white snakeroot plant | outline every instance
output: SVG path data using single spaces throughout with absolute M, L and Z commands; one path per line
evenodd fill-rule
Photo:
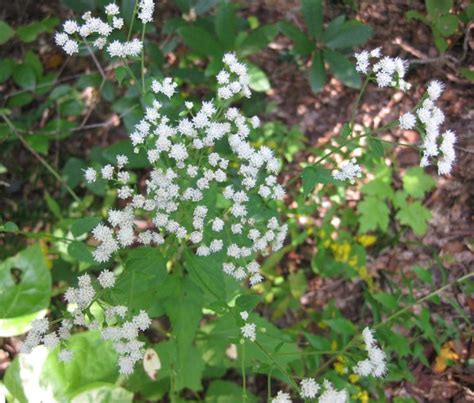
M 198 102 L 185 101 L 175 102 L 180 95 L 178 85 L 171 77 L 143 79 L 146 71 L 142 71 L 142 95 L 147 95 L 142 117 L 129 135 L 133 150 L 147 159 L 149 171 L 142 185 L 135 185 L 128 169 L 129 157 L 117 154 L 114 164 L 84 169 L 84 178 L 89 184 L 104 179 L 115 189 L 121 208 L 110 208 L 104 221 L 91 230 L 97 245 L 92 255 L 97 263 L 107 263 L 117 251 L 141 245 L 188 252 L 202 258 L 213 255 L 223 256 L 221 267 L 215 267 L 240 282 L 247 279 L 251 287 L 262 281 L 259 258 L 282 248 L 289 227 L 278 220 L 275 210 L 267 209 L 271 214 L 261 214 L 261 210 L 285 199 L 285 191 L 276 179 L 281 165 L 270 148 L 253 146 L 249 138 L 253 131 L 260 127 L 260 119 L 256 116 L 247 116 L 233 104 L 240 98 L 251 96 L 247 67 L 232 52 L 223 56 L 223 68 L 216 76 L 217 86 L 216 97 Z M 102 338 L 112 344 L 118 355 L 119 372 L 126 376 L 130 375 L 138 361 L 142 360 L 145 344 L 139 340 L 139 334 L 149 328 L 152 320 L 144 310 L 132 316 L 128 306 L 100 304 L 104 311 L 104 320 L 97 319 L 90 312 L 91 305 L 100 300 L 101 292 L 112 290 L 116 283 L 115 273 L 104 269 L 95 280 L 86 273 L 78 278 L 78 286 L 69 288 L 63 296 L 72 309 L 58 325 L 45 319 L 36 319 L 22 346 L 22 352 L 27 353 L 41 343 L 52 350 L 60 346 L 59 361 L 69 362 L 75 352 L 68 348 L 68 340 L 74 328 L 100 330 Z M 114 32 L 122 30 L 124 23 L 118 6 L 112 3 L 105 7 L 106 21 L 85 12 L 81 22 L 65 21 L 62 32 L 55 35 L 56 43 L 71 55 L 78 52 L 81 44 L 94 47 L 108 56 L 124 59 L 144 54 L 143 41 L 128 34 L 126 42 L 110 38 Z M 404 130 L 417 130 L 422 136 L 422 167 L 437 159 L 439 174 L 450 173 L 455 157 L 454 150 L 455 134 L 449 130 L 439 134 L 445 116 L 435 104 L 445 88 L 442 83 L 433 80 L 416 109 L 402 115 L 396 123 Z M 407 92 L 411 85 L 404 80 L 408 64 L 400 58 L 382 57 L 380 49 L 356 53 L 357 71 L 367 75 L 365 86 L 371 79 L 381 88 L 389 86 Z M 363 336 L 368 358 L 356 363 L 352 371 L 361 376 L 382 377 L 387 371 L 387 356 L 377 345 L 372 330 L 365 328 Z M 347 402 L 348 391 L 335 389 L 327 379 L 320 385 L 310 377 L 301 379 L 299 386 L 292 381 L 294 390 L 303 399 L 316 399 L 319 392 L 319 402 Z M 354 182 L 363 172 L 355 158 L 344 162 L 332 174 L 333 180 Z M 238 313 L 245 323 L 240 328 L 243 353 L 248 340 L 260 349 L 264 348 L 257 339 L 257 325 L 249 321 L 247 310 Z M 145 24 L 153 22 L 154 0 L 140 0 L 135 11 L 145 30 Z M 290 394 L 280 390 L 272 402 L 277 403 L 291 402 Z M 170 101 L 179 106 L 176 114 L 169 111 Z M 150 224 L 145 228 L 137 222 Z M 354 120 L 349 129 L 354 130 Z

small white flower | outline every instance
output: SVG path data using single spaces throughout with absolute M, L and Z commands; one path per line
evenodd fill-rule
M 119 8 L 116 4 L 112 3 L 110 3 L 105 7 L 105 11 L 108 16 L 114 16 L 119 14 L 120 13 L 120 9 Z
M 307 399 L 311 399 L 315 398 L 320 388 L 320 387 L 313 378 L 306 378 L 301 380 L 300 385 L 301 391 L 300 393 L 302 398 Z
M 282 391 L 280 391 L 276 394 L 278 395 L 272 399 L 272 403 L 293 403 L 289 394 Z
M 251 340 L 252 342 L 256 340 L 256 325 L 253 323 L 248 323 L 241 327 L 241 332 L 244 338 Z
M 411 113 L 406 113 L 400 117 L 399 122 L 400 128 L 404 130 L 409 130 L 415 127 L 416 123 L 416 116 Z
M 240 312 L 241 319 L 242 318 L 245 322 L 248 319 L 249 315 L 247 311 L 244 311 Z
M 79 49 L 78 43 L 76 41 L 72 40 L 68 40 L 64 43 L 63 47 L 64 51 L 69 55 L 74 55 L 72 54 L 78 53 Z
M 73 356 L 73 352 L 69 350 L 65 349 L 63 350 L 61 350 L 58 355 L 58 358 L 60 362 L 69 362 L 72 360 Z
M 99 284 L 104 288 L 112 288 L 115 284 L 116 278 L 114 273 L 108 270 L 103 270 L 100 274 L 98 278 Z
M 352 184 L 356 180 L 354 179 L 362 176 L 361 167 L 357 164 L 355 158 L 350 161 L 346 161 L 341 164 L 340 170 L 335 170 L 332 175 L 334 179 L 343 181 L 346 180 L 350 181 Z
M 444 89 L 444 84 L 441 82 L 436 80 L 432 80 L 434 81 L 431 81 L 427 89 L 427 91 L 428 95 L 431 100 L 435 100 L 439 98 L 439 97 L 442 93 Z
M 96 170 L 90 167 L 84 171 L 84 176 L 86 180 L 88 183 L 92 183 L 96 181 L 97 177 L 97 173 Z

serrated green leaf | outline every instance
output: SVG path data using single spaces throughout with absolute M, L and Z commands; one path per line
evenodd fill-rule
M 323 4 L 322 0 L 301 0 L 301 12 L 305 21 L 306 25 L 311 36 L 316 39 L 320 38 L 322 33 L 323 27 Z
M 323 55 L 321 51 L 315 51 L 312 61 L 312 64 L 309 70 L 309 79 L 311 88 L 314 93 L 318 92 L 327 82 L 327 76 L 324 64 L 324 60 Z
M 108 291 L 104 295 L 104 299 L 110 303 L 126 305 L 130 311 L 136 313 L 142 309 L 146 310 L 150 316 L 155 316 L 161 313 L 161 309 L 158 303 L 158 299 L 163 297 L 165 288 L 168 287 L 167 278 L 166 264 L 165 260 L 157 248 L 145 247 L 140 247 L 131 251 L 125 263 L 125 269 L 118 277 L 114 288 Z
M 359 214 L 359 223 L 360 225 L 359 232 L 364 233 L 378 229 L 385 231 L 387 230 L 389 221 L 389 208 L 385 202 L 374 196 L 367 196 L 357 207 Z
M 356 70 L 352 62 L 345 56 L 338 52 L 327 49 L 323 49 L 324 58 L 329 65 L 331 71 L 339 81 L 352 88 L 359 88 L 361 85 L 361 81 L 360 76 Z
M 325 184 L 334 183 L 334 180 L 329 170 L 323 167 L 319 166 L 308 166 L 303 169 L 302 174 L 302 178 L 303 194 L 305 197 L 310 194 L 313 190 L 316 184 L 320 183 Z
M 388 179 L 383 177 L 381 178 L 376 178 L 362 186 L 361 191 L 363 194 L 377 197 L 381 199 L 388 198 L 392 198 L 393 194 L 393 189 L 392 189 L 389 181 L 386 180 Z
M 325 320 L 325 321 L 329 327 L 337 333 L 342 335 L 346 337 L 354 335 L 356 333 L 356 329 L 353 323 L 350 321 L 344 318 L 337 318 L 333 319 L 329 319 Z
M 401 209 L 397 212 L 396 217 L 401 224 L 409 226 L 413 231 L 417 235 L 423 235 L 426 231 L 428 226 L 427 222 L 431 217 L 431 212 L 426 208 L 418 201 L 412 203 L 408 203 L 405 207 Z
M 423 198 L 428 191 L 432 190 L 436 186 L 436 182 L 430 175 L 426 174 L 422 168 L 418 167 L 412 167 L 407 169 L 402 179 L 405 192 L 411 196 L 417 198 Z
M 2 20 L 0 20 L 0 45 L 2 45 L 8 41 L 14 36 L 15 32 L 11 27 L 9 24 Z
M 68 254 L 72 257 L 80 262 L 93 263 L 95 263 L 94 259 L 91 252 L 87 246 L 82 242 L 76 241 L 72 241 L 68 246 Z

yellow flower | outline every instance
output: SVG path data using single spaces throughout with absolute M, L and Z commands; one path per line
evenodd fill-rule
M 357 383 L 360 378 L 360 376 L 356 374 L 352 374 L 348 376 L 350 377 L 349 378 L 350 382 L 354 384 Z
M 372 245 L 377 241 L 377 237 L 373 235 L 369 235 L 366 234 L 362 235 L 361 235 L 356 238 L 357 240 L 362 246 L 367 247 L 371 246 Z

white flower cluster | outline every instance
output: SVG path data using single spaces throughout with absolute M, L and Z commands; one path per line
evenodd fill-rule
M 277 181 L 279 162 L 268 147 L 254 148 L 248 139 L 252 129 L 259 126 L 259 118 L 246 119 L 236 107 L 219 107 L 212 101 L 205 101 L 198 107 L 188 103 L 177 121 L 162 113 L 162 104 L 156 99 L 150 107 L 146 108 L 145 116 L 135 127 L 130 136 L 131 141 L 136 150 L 143 149 L 152 168 L 142 193 L 137 192 L 128 185 L 130 175 L 122 169 L 125 163 L 124 156 L 118 156 L 123 160 L 117 166 L 107 165 L 100 170 L 101 177 L 118 185 L 118 198 L 127 202 L 123 210 L 109 210 L 108 224 L 99 224 L 91 233 L 100 244 L 94 252 L 94 259 L 99 262 L 105 262 L 120 248 L 129 246 L 136 242 L 146 245 L 162 245 L 166 239 L 188 242 L 198 256 L 207 256 L 224 251 L 226 256 L 222 271 L 240 281 L 248 277 L 252 286 L 262 280 L 256 256 L 280 249 L 286 236 L 287 226 L 279 223 L 276 217 L 262 218 L 259 211 L 252 209 L 252 203 L 261 205 L 284 199 L 285 191 Z M 169 77 L 161 81 L 153 81 L 152 90 L 169 98 L 176 92 L 176 85 Z M 135 217 L 149 216 L 155 228 L 139 232 L 135 228 Z M 96 180 L 98 172 L 89 167 L 85 172 L 85 179 L 90 182 Z M 244 78 L 247 74 L 245 65 L 232 61 L 231 65 Z M 233 61 L 235 55 L 224 55 L 224 60 Z M 216 196 L 222 207 L 216 208 Z M 247 87 L 241 87 L 239 91 L 245 92 Z
M 154 4 L 154 0 L 141 0 L 139 4 L 139 12 L 138 17 L 142 22 L 144 24 L 149 23 L 153 21 L 153 14 L 155 5 Z
M 430 165 L 430 160 L 437 156 L 438 172 L 441 175 L 450 173 L 455 159 L 455 152 L 454 145 L 456 141 L 456 136 L 453 131 L 448 130 L 441 134 L 440 127 L 445 119 L 444 114 L 440 108 L 435 105 L 435 101 L 440 97 L 444 88 L 444 84 L 435 80 L 430 83 L 427 89 L 426 95 L 421 107 L 416 110 L 414 114 L 409 112 L 401 116 L 399 120 L 399 124 L 400 128 L 405 130 L 416 129 L 420 132 L 423 138 L 422 150 L 423 154 L 420 164 L 421 168 Z
M 32 349 L 42 343 L 49 349 L 53 349 L 62 344 L 66 345 L 74 326 L 85 327 L 92 330 L 98 329 L 101 325 L 96 319 L 90 317 L 89 308 L 98 297 L 96 290 L 93 285 L 92 278 L 87 274 L 78 277 L 78 286 L 68 288 L 64 295 L 65 300 L 75 308 L 72 312 L 70 317 L 62 319 L 57 330 L 48 333 L 51 324 L 46 318 L 34 320 L 31 324 L 31 329 L 21 347 L 21 352 L 27 354 L 31 353 Z M 120 374 L 130 375 L 136 362 L 143 358 L 142 348 L 144 343 L 137 341 L 138 332 L 146 330 L 150 326 L 151 320 L 143 310 L 130 321 L 125 321 L 128 310 L 125 306 L 110 306 L 105 311 L 106 324 L 114 323 L 114 326 L 105 327 L 102 331 L 102 337 L 106 340 L 113 340 L 115 349 L 119 355 L 119 362 Z M 115 284 L 116 278 L 113 272 L 104 269 L 97 278 L 99 285 L 104 289 L 112 288 Z M 72 360 L 74 354 L 71 350 L 64 348 L 58 353 L 59 361 L 68 362 Z
M 245 325 L 241 327 L 241 332 L 243 337 L 253 342 L 256 340 L 256 325 L 253 323 L 246 323 Z M 241 318 L 245 321 L 247 321 L 249 316 L 249 314 L 245 311 L 244 311 L 240 313 Z
M 105 11 L 107 16 L 107 22 L 97 17 L 92 17 L 91 12 L 86 12 L 82 17 L 83 23 L 81 24 L 71 20 L 66 21 L 63 25 L 63 32 L 57 32 L 55 35 L 55 41 L 69 56 L 79 52 L 79 44 L 82 43 L 90 44 L 97 49 L 103 49 L 109 41 L 109 37 L 114 30 L 120 30 L 124 27 L 124 22 L 123 18 L 119 17 L 120 9 L 116 4 L 112 3 L 105 7 Z M 118 57 L 122 58 L 131 57 L 136 57 L 142 52 L 143 42 L 136 38 L 129 41 L 122 42 L 117 39 L 109 43 L 106 50 L 111 57 Z M 154 8 L 154 0 L 141 0 L 139 7 L 139 13 L 138 18 L 145 24 L 152 21 Z
M 333 171 L 332 175 L 334 179 L 342 181 L 347 180 L 354 184 L 356 178 L 362 177 L 361 167 L 357 163 L 355 158 L 350 161 L 346 161 L 342 163 L 339 170 Z
M 148 315 L 145 311 L 141 310 L 138 315 L 134 316 L 131 321 L 125 321 L 120 324 L 106 327 L 102 330 L 102 339 L 113 341 L 113 346 L 119 356 L 118 362 L 119 366 L 119 372 L 123 375 L 127 376 L 133 373 L 134 367 L 137 362 L 143 359 L 144 353 L 143 348 L 145 343 L 138 340 L 139 331 L 144 331 L 149 328 L 151 321 Z M 126 306 L 115 306 L 107 309 L 105 312 L 106 319 L 108 323 L 112 322 L 118 318 L 122 321 L 125 317 L 128 310 Z
M 324 379 L 323 386 L 324 392 L 320 396 L 318 400 L 319 403 L 345 403 L 348 398 L 347 390 L 336 390 L 330 382 Z M 313 378 L 306 378 L 301 380 L 300 385 L 300 396 L 304 399 L 315 399 L 321 387 L 316 382 Z M 282 391 L 279 391 L 276 397 L 272 399 L 272 403 L 291 403 L 292 401 L 290 395 Z
M 383 377 L 387 371 L 386 356 L 384 352 L 376 345 L 376 341 L 373 334 L 373 331 L 367 327 L 362 332 L 365 345 L 368 352 L 368 359 L 363 360 L 358 362 L 353 368 L 354 373 L 361 376 L 365 377 L 371 375 L 375 377 Z
M 389 56 L 382 57 L 380 48 L 377 48 L 371 51 L 364 50 L 354 55 L 356 59 L 356 70 L 364 74 L 373 74 L 376 82 L 380 88 L 387 87 L 396 87 L 403 91 L 409 90 L 411 86 L 409 83 L 404 80 L 408 65 L 407 61 L 398 57 L 394 58 L 388 57 Z M 378 60 L 374 63 L 370 60 L 372 59 Z
M 249 78 L 246 66 L 238 61 L 237 56 L 233 53 L 227 53 L 223 59 L 225 66 L 226 67 L 217 74 L 218 90 L 218 97 L 225 100 L 232 98 L 235 95 L 241 93 L 248 98 L 251 96 L 251 91 L 249 87 Z

